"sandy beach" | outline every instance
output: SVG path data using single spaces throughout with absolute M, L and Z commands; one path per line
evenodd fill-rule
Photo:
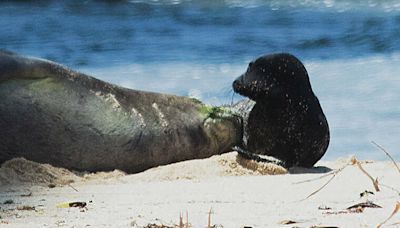
M 400 227 L 400 0 L 217 0 L 187 0 L 59 1 L 55 0 L 35 1 L 8 0 L 0 2 L 0 163 L 0 228 L 72 227 L 195 228 L 317 228 Z M 289 164 L 316 165 L 310 169 L 294 167 L 288 170 L 280 166 L 246 159 L 234 152 L 225 153 L 239 148 L 252 153 L 273 155 Z M 254 100 L 244 106 L 238 105 L 247 98 Z M 109 170 L 94 173 L 72 170 Z
M 376 227 L 391 215 L 400 199 L 400 174 L 393 163 L 388 161 L 361 161 L 362 168 L 374 178 L 378 178 L 379 193 L 374 187 L 368 176 L 356 165 L 350 165 L 350 157 L 332 161 L 320 161 L 314 169 L 295 168 L 288 171 L 278 166 L 245 160 L 234 152 L 201 160 L 192 160 L 151 169 L 141 173 L 128 175 L 120 171 L 92 173 L 79 173 L 21 159 L 14 159 L 3 164 L 0 170 L 1 189 L 0 194 L 1 211 L 0 227 L 179 227 L 180 214 L 185 228 L 187 219 L 190 227 L 207 227 L 209 218 L 211 226 L 218 227 Z M 399 227 L 400 216 L 396 214 L 382 226 Z M 372 202 L 382 208 L 362 207 L 348 208 L 359 203 Z M 72 202 L 86 203 L 86 207 L 69 207 Z M 365 191 L 370 192 L 360 197 Z M 344 167 L 340 172 L 335 171 Z

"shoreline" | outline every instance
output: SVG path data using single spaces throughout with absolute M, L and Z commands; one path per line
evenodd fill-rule
M 187 213 L 191 227 L 207 227 L 208 217 L 211 209 L 211 224 L 219 224 L 225 227 L 291 227 L 330 226 L 347 227 L 354 226 L 367 227 L 376 226 L 389 217 L 400 198 L 398 191 L 400 187 L 400 174 L 391 162 L 371 161 L 362 163 L 362 167 L 374 178 L 378 178 L 381 189 L 377 193 L 368 177 L 355 166 L 349 166 L 341 171 L 322 189 L 307 199 L 306 198 L 326 183 L 330 177 L 329 170 L 338 170 L 350 161 L 346 158 L 333 161 L 320 161 L 316 165 L 326 168 L 298 169 L 290 174 L 276 175 L 264 175 L 257 171 L 246 171 L 244 167 L 234 167 L 236 156 L 234 152 L 205 159 L 182 162 L 152 169 L 138 174 L 127 175 L 120 171 L 104 172 L 93 174 L 75 174 L 79 179 L 50 187 L 47 181 L 34 184 L 27 182 L 7 186 L 1 185 L 0 197 L 1 211 L 0 226 L 9 227 L 143 227 L 152 224 L 171 226 L 179 224 L 179 217 L 181 213 L 185 222 Z M 348 211 L 348 207 L 369 200 L 383 208 L 365 208 L 361 211 Z M 69 171 L 47 166 L 49 175 L 71 178 Z M 63 203 L 76 201 L 87 203 L 85 208 L 59 208 Z M 399 222 L 400 218 L 397 213 L 387 224 Z M 360 193 L 366 191 L 374 192 L 366 197 L 360 197 Z

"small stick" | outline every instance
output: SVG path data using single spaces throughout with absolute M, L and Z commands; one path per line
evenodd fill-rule
M 314 181 L 325 178 L 326 177 L 336 174 L 337 170 L 333 172 L 330 172 L 321 176 L 314 178 L 301 181 L 295 182 L 292 184 L 300 184 Z
M 315 191 L 313 192 L 304 199 L 305 200 L 316 194 L 329 184 L 337 174 L 346 168 L 347 166 L 352 165 L 357 165 L 359 169 L 371 179 L 373 183 L 374 187 L 376 191 L 380 191 L 378 184 L 378 180 L 376 179 L 374 180 L 371 175 L 370 175 L 365 171 L 361 165 L 361 162 L 357 160 L 355 156 L 352 159 L 351 157 L 351 162 L 347 164 L 335 171 L 331 173 L 329 173 L 317 178 L 304 181 L 295 183 L 295 184 L 313 181 L 319 179 L 321 179 L 330 175 L 332 175 L 332 176 L 325 184 Z
M 212 208 L 210 208 L 208 218 L 208 226 L 206 227 L 211 228 L 211 220 Z
M 352 164 L 347 163 L 349 164 L 347 164 L 340 168 L 332 172 L 330 172 L 319 177 L 315 178 L 302 181 L 292 183 L 295 184 L 299 184 L 313 181 L 317 180 L 322 179 L 328 176 L 337 174 L 338 173 L 344 169 L 348 166 Z
M 184 228 L 183 225 L 183 219 L 182 214 L 180 211 L 179 222 L 179 228 Z
M 302 182 L 296 182 L 299 183 L 309 182 L 317 179 L 321 179 L 330 175 L 332 175 L 332 176 L 325 184 L 315 191 L 308 196 L 304 199 L 302 200 L 305 200 L 309 198 L 314 195 L 320 191 L 331 182 L 336 175 L 350 165 L 352 165 L 352 163 L 347 163 L 347 164 L 343 166 L 337 170 L 333 172 L 326 174 L 321 177 L 304 181 Z
M 68 184 L 68 186 L 75 190 L 76 192 L 80 192 L 70 184 Z
M 400 191 L 396 189 L 393 187 L 380 183 L 381 186 L 384 187 L 385 187 L 392 190 L 393 191 L 397 192 L 400 197 Z
M 317 193 L 330 183 L 336 175 L 336 172 L 325 184 L 315 191 L 308 196 L 303 200 L 305 200 L 309 198 Z
M 394 210 L 390 216 L 384 221 L 378 225 L 378 228 L 379 228 L 393 217 L 400 209 L 400 202 L 397 202 L 397 203 Z
M 381 146 L 375 142 L 373 141 L 370 142 L 373 144 L 386 154 L 392 161 L 396 167 L 400 174 L 400 169 L 396 162 L 390 154 Z
M 354 156 L 351 161 L 353 162 L 351 163 L 357 165 L 357 166 L 373 183 L 373 185 L 376 191 L 378 192 L 380 191 L 379 187 L 378 180 L 373 178 L 361 165 L 361 163 L 357 160 L 355 156 Z
M 189 228 L 189 222 L 188 215 L 188 211 L 186 211 L 186 228 Z

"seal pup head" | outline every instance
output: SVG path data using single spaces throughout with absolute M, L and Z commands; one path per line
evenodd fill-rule
M 303 64 L 294 55 L 284 53 L 261 56 L 254 61 L 250 62 L 247 71 L 233 82 L 233 87 L 234 91 L 255 101 L 256 103 L 250 112 L 245 129 L 247 137 L 245 140 L 244 146 L 247 151 L 252 153 L 273 156 L 283 161 L 287 167 L 294 166 L 312 167 L 326 152 L 329 142 L 329 130 L 327 121 L 317 98 L 313 93 L 307 72 Z
M 246 72 L 237 78 L 233 83 L 233 87 L 234 91 L 255 101 L 262 99 L 264 100 L 270 98 L 282 96 L 286 96 L 286 93 L 294 94 L 295 93 L 299 95 L 301 94 L 312 93 L 308 75 L 304 65 L 293 55 L 285 53 L 268 55 L 260 57 L 254 61 L 250 62 Z

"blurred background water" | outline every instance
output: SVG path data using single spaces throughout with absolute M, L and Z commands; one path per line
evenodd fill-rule
M 0 48 L 24 54 L 50 59 L 110 82 L 131 88 L 195 97 L 213 105 L 230 104 L 242 98 L 232 94 L 231 85 L 233 79 L 245 71 L 249 61 L 263 54 L 275 52 L 289 52 L 299 57 L 307 68 L 314 91 L 319 98 L 331 127 L 331 143 L 325 158 L 332 159 L 353 154 L 364 159 L 386 159 L 383 153 L 370 143 L 371 139 L 382 145 L 400 160 L 400 2 L 396 0 L 247 0 L 201 0 L 97 1 L 93 0 L 67 1 L 46 0 L 38 1 L 15 0 L 0 2 Z

